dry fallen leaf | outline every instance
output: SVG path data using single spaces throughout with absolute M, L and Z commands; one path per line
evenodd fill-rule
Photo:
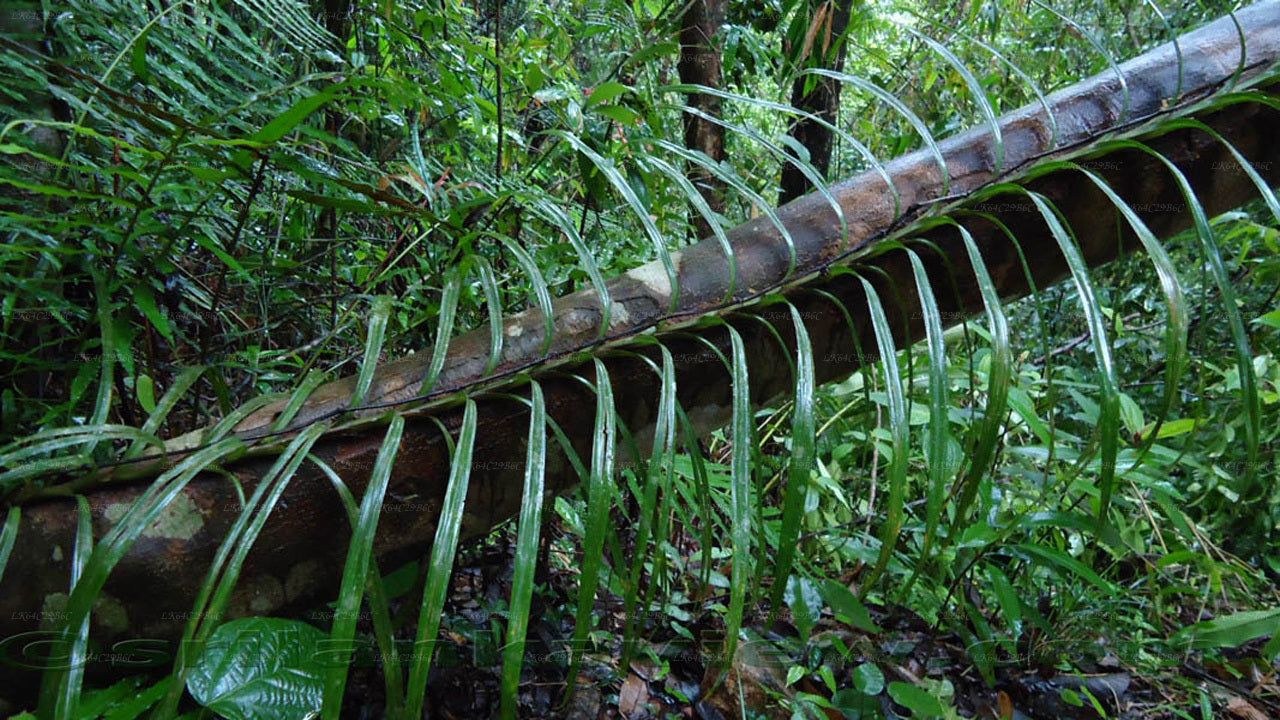
M 1012 700 L 1006 692 L 1000 691 L 997 696 L 999 711 L 999 717 L 1003 720 L 1011 720 L 1014 716 L 1014 710 Z
M 1268 720 L 1268 716 L 1256 708 L 1246 700 L 1237 696 L 1232 698 L 1228 701 L 1226 709 L 1232 716 L 1244 720 Z
M 625 718 L 629 718 L 635 714 L 638 708 L 647 703 L 649 695 L 647 684 L 644 680 L 635 674 L 629 673 L 619 690 L 618 705 L 619 713 Z

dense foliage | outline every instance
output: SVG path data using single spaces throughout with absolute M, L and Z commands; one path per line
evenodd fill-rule
M 844 34 L 829 32 L 834 3 L 800 0 L 731 4 L 719 29 L 726 159 L 707 168 L 728 191 L 718 213 L 686 179 L 681 110 L 696 91 L 677 76 L 681 4 L 673 0 L 486 0 L 476 3 L 76 0 L 0 9 L 0 338 L 0 490 L 28 489 L 59 470 L 115 460 L 153 436 L 170 437 L 211 424 L 252 399 L 356 372 L 370 348 L 383 358 L 431 350 L 433 340 L 573 291 L 657 258 L 653 236 L 673 250 L 696 240 L 694 221 L 736 225 L 775 204 L 785 159 L 807 153 L 787 136 L 793 82 L 843 53 L 843 71 L 888 90 L 941 138 L 1091 75 L 1232 9 L 1230 3 L 1109 0 L 852 3 Z M 453 548 L 364 585 L 372 533 L 359 498 L 347 498 L 356 539 L 340 602 L 354 614 L 366 601 L 375 620 L 361 625 L 254 619 L 191 628 L 220 648 L 160 678 L 131 678 L 105 690 L 82 689 L 76 673 L 53 674 L 39 701 L 49 716 L 90 717 L 140 692 L 132 711 L 208 709 L 227 717 L 338 715 L 347 678 L 303 652 L 324 637 L 374 636 L 380 646 L 436 636 L 437 625 L 474 645 L 525 641 L 531 592 L 544 624 L 593 642 L 604 662 L 550 662 L 556 702 L 579 671 L 610 687 L 635 677 L 626 661 L 643 658 L 656 703 L 669 710 L 695 702 L 658 644 L 744 624 L 749 641 L 790 659 L 774 684 L 740 669 L 732 680 L 768 688 L 749 712 L 878 716 L 885 697 L 924 716 L 974 711 L 955 691 L 966 671 L 925 673 L 915 685 L 889 670 L 899 662 L 872 641 L 885 619 L 909 617 L 935 635 L 959 638 L 976 679 L 998 686 L 1023 667 L 1081 673 L 1120 666 L 1167 683 L 1170 710 L 1230 702 L 1181 668 L 1194 649 L 1200 664 L 1253 640 L 1251 672 L 1275 674 L 1277 611 L 1277 437 L 1280 433 L 1280 230 L 1261 202 L 1212 221 L 1246 334 L 1233 336 L 1210 260 L 1192 231 L 1166 243 L 1190 307 L 1189 364 L 1163 424 L 1166 311 L 1154 265 L 1143 255 L 1095 271 L 1096 306 L 1082 311 L 1078 288 L 1064 283 L 1006 307 L 1014 356 L 1007 418 L 986 421 L 997 347 L 986 320 L 966 320 L 947 333 L 945 366 L 922 346 L 899 353 L 893 374 L 877 364 L 816 392 L 812 408 L 785 403 L 706 439 L 674 439 L 652 466 L 673 471 L 659 493 L 647 468 L 592 472 L 615 485 L 604 503 L 559 497 L 545 515 L 542 542 L 522 524 L 493 534 L 489 547 L 517 546 L 514 576 L 464 602 L 446 594 Z M 1105 316 L 1118 382 L 1120 467 L 1107 529 L 1099 533 L 1092 517 L 1103 480 L 1101 385 L 1085 316 Z M 845 87 L 836 124 L 884 160 L 922 146 L 920 130 L 881 98 Z M 381 663 L 375 700 L 409 716 L 439 705 L 440 676 L 416 655 L 409 664 Z M 487 666 L 474 684 L 502 682 L 504 712 L 539 713 L 551 702 L 525 683 L 517 651 Z M 937 377 L 945 383 L 950 439 L 941 458 L 921 440 L 894 458 L 895 426 L 929 427 Z M 972 508 L 935 481 L 956 476 L 990 425 L 1000 434 L 993 467 L 975 479 Z M 747 545 L 761 560 L 747 578 L 733 552 L 737 499 L 746 500 L 759 533 Z M 870 167 L 863 154 L 839 138 L 826 178 L 835 181 Z M 80 426 L 99 433 L 29 451 L 32 436 Z M 896 553 L 881 554 L 882 522 L 905 515 Z M 779 581 L 771 558 L 793 546 L 794 571 Z M 894 419 L 891 384 L 901 375 L 908 416 Z M 788 487 L 805 487 L 799 516 L 784 519 Z M 733 483 L 749 462 L 753 486 L 739 499 Z M 791 464 L 798 448 L 812 461 L 797 475 Z M 779 603 L 788 607 L 786 627 L 771 624 Z M 266 692 L 276 675 L 285 698 Z M 396 448 L 397 420 L 383 447 Z

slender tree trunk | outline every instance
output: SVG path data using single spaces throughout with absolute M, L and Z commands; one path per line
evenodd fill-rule
M 678 69 L 681 82 L 719 89 L 722 84 L 722 60 L 720 50 L 714 43 L 714 38 L 725 17 L 724 0 L 690 0 L 682 14 L 680 31 L 681 53 Z M 697 115 L 686 113 L 684 117 L 684 135 L 686 147 L 702 152 L 715 161 L 723 161 L 725 157 L 725 128 Z M 724 184 L 701 167 L 693 167 L 688 175 L 710 207 L 718 213 L 723 213 L 725 205 Z M 689 95 L 687 101 L 689 106 L 716 118 L 721 117 L 721 100 L 717 97 L 702 93 Z M 694 212 L 692 218 L 698 237 L 705 237 L 711 234 L 710 226 L 700 213 Z
M 814 67 L 824 67 L 822 59 L 835 54 L 829 68 L 838 71 L 843 69 L 846 53 L 846 44 L 843 37 L 847 28 L 854 0 L 827 0 L 824 24 L 828 26 L 820 29 L 809 57 L 819 60 L 808 65 Z M 793 82 L 791 105 L 833 124 L 837 121 L 840 97 L 841 83 L 830 77 L 804 75 Z M 814 119 L 800 117 L 788 133 L 808 150 L 810 162 L 824 179 L 828 174 L 833 146 L 833 133 Z M 783 205 L 809 192 L 813 185 L 793 162 L 783 166 L 778 204 Z M 828 36 L 834 45 L 822 54 L 820 45 Z M 812 88 L 806 94 L 806 87 Z
M 337 38 L 339 44 L 338 51 L 345 56 L 347 47 L 347 39 L 351 29 L 351 0 L 322 0 L 323 25 L 330 34 Z M 327 240 L 328 244 L 327 254 L 330 274 L 333 279 L 334 287 L 338 287 L 337 266 L 339 220 L 336 208 L 326 207 L 321 210 L 317 220 L 316 235 Z M 341 116 L 337 110 L 330 108 L 325 112 L 325 131 L 333 137 L 339 137 L 341 129 Z M 331 322 L 336 324 L 338 315 L 337 303 L 338 293 L 332 293 L 329 310 Z M 338 67 L 332 63 L 322 63 L 327 71 L 335 71 Z

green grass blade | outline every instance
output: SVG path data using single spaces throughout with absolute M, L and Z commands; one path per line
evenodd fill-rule
M 737 285 L 737 260 L 735 252 L 728 239 L 719 216 L 685 174 L 670 163 L 656 156 L 643 158 L 643 162 L 656 168 L 676 186 L 704 219 L 719 243 L 729 265 L 729 285 L 722 300 L 726 302 L 732 298 Z
M 783 606 L 784 593 L 799 546 L 799 538 L 806 496 L 816 454 L 815 378 L 812 343 L 799 311 L 794 305 L 788 303 L 796 336 L 796 350 L 794 408 L 792 419 L 791 455 L 778 540 L 778 552 L 775 567 L 771 597 L 770 625 Z
M 831 193 L 827 182 L 812 163 L 802 159 L 798 153 L 789 153 L 781 147 L 747 125 L 728 122 L 691 106 L 684 105 L 676 107 L 680 112 L 697 117 L 743 136 L 755 142 L 783 162 L 793 164 L 806 177 L 818 193 L 824 197 L 836 216 L 840 224 L 842 237 L 848 237 L 847 223 L 842 206 Z M 788 233 L 783 236 L 787 241 L 790 254 L 787 276 L 793 274 L 796 264 L 795 248 Z M 783 135 L 782 140 L 789 143 L 797 142 L 788 135 Z
M 1133 464 L 1139 464 L 1158 438 L 1159 430 L 1171 413 L 1181 391 L 1179 383 L 1188 362 L 1187 343 L 1190 319 L 1186 304 L 1185 293 L 1173 262 L 1160 242 L 1132 208 L 1098 175 L 1074 163 L 1051 163 L 1050 165 L 1071 168 L 1084 174 L 1109 198 L 1137 236 L 1155 267 L 1165 299 L 1168 319 L 1165 338 L 1165 390 L 1162 410 Z M 1124 140 L 1107 143 L 1103 147 L 1133 148 L 1165 159 L 1141 143 Z
M 199 366 L 185 369 L 174 379 L 172 384 L 158 402 L 155 409 L 142 426 L 141 431 L 145 434 L 154 436 L 159 432 L 162 424 L 179 401 L 185 398 L 188 390 L 199 378 L 207 368 L 203 366 Z M 145 445 L 141 440 L 135 440 L 126 452 L 123 458 L 128 459 L 136 457 L 143 452 Z
M 669 141 L 659 139 L 655 143 L 655 147 L 675 155 L 704 170 L 739 193 L 756 207 L 760 209 L 778 231 L 780 236 L 788 247 L 789 263 L 788 276 L 794 270 L 795 258 L 794 241 L 787 227 L 768 200 L 754 190 L 740 177 L 730 169 L 712 160 L 703 153 L 691 150 Z
M 583 557 L 574 630 L 572 638 L 570 668 L 566 682 L 571 695 L 581 665 L 582 655 L 592 623 L 592 612 L 603 559 L 603 549 L 611 505 L 616 433 L 615 409 L 612 386 L 607 369 L 599 358 L 594 358 L 596 402 L 592 453 L 583 544 Z
M 367 585 L 368 599 L 371 608 L 375 634 L 384 663 L 383 672 L 387 695 L 386 708 L 400 708 L 403 703 L 403 679 L 398 649 L 395 644 L 394 629 L 389 613 L 387 597 L 379 570 L 375 562 L 370 565 Z M 359 509 L 349 489 L 333 469 L 314 455 L 307 455 L 307 459 L 314 463 L 329 480 L 337 493 L 347 514 L 350 526 L 353 530 L 358 526 Z
M 358 522 L 353 530 L 343 571 L 343 578 L 331 633 L 332 645 L 341 652 L 351 647 L 372 556 L 374 539 L 392 469 L 399 450 L 405 423 L 403 416 L 395 415 L 387 429 L 361 503 Z M 337 661 L 326 673 L 321 716 L 327 718 L 339 718 L 349 667 L 347 663 Z
M 730 602 L 725 621 L 725 638 L 724 661 L 727 667 L 733 662 L 742 621 L 748 584 L 752 577 L 751 566 L 751 455 L 754 427 L 745 347 L 738 331 L 733 326 L 727 325 L 731 344 L 732 408 L 731 435 L 733 450 L 731 463 L 730 502 L 731 545 L 733 552 L 733 563 L 730 581 Z
M 1032 200 L 1066 258 L 1077 293 L 1090 330 L 1091 340 L 1099 370 L 1102 399 L 1100 411 L 1099 431 L 1101 448 L 1100 498 L 1097 518 L 1100 529 L 1106 525 L 1107 512 L 1114 489 L 1119 432 L 1119 393 L 1116 382 L 1110 343 L 1106 330 L 1106 321 L 1096 297 L 1087 266 L 1074 240 L 1063 226 L 1054 210 L 1043 196 L 1015 185 L 1016 189 Z
M 942 185 L 941 195 L 945 196 L 950 193 L 950 177 L 945 158 L 927 124 L 903 102 L 898 97 L 876 84 L 857 76 L 824 68 L 814 68 L 803 71 L 800 75 L 815 74 L 831 78 L 864 91 L 889 106 L 906 120 L 918 133 L 937 162 L 941 173 Z
M 531 384 L 531 398 L 532 402 L 523 494 L 517 536 L 506 644 L 503 649 L 501 713 L 504 720 L 513 720 L 517 717 L 519 685 L 528 628 L 530 607 L 537 563 L 546 468 L 546 408 L 541 386 L 535 380 Z
M 895 23 L 902 29 L 922 41 L 943 58 L 961 77 L 969 88 L 975 102 L 979 107 L 991 132 L 995 153 L 993 174 L 998 175 L 1004 170 L 1005 147 L 997 114 L 991 103 L 981 82 L 957 56 L 945 46 L 909 25 L 902 23 Z
M 70 652 L 66 659 L 67 669 L 58 692 L 53 716 L 60 720 L 73 718 L 82 692 L 85 667 L 88 661 L 86 655 L 88 643 L 89 619 L 87 616 L 74 631 Z M 88 500 L 82 495 L 76 495 L 77 531 L 71 565 L 71 588 L 74 590 L 93 547 L 93 535 L 91 515 Z
M 3 529 L 0 529 L 0 579 L 3 579 L 4 572 L 10 555 L 16 543 L 21 519 L 21 506 L 15 505 L 8 509 Z
M 879 296 L 873 285 L 864 278 L 859 278 L 865 292 L 882 367 L 885 375 L 892 443 L 892 457 L 889 464 L 889 494 L 886 504 L 886 519 L 880 533 L 881 547 L 877 562 L 863 586 L 863 593 L 872 588 L 885 572 L 895 549 L 903 522 L 908 463 L 909 431 L 906 399 L 898 365 L 897 351 L 887 317 Z
M 529 208 L 563 233 L 577 254 L 581 267 L 587 274 L 593 288 L 596 292 L 601 306 L 601 321 L 597 340 L 603 339 L 606 335 L 611 323 L 612 300 L 606 282 L 592 253 L 583 240 L 577 228 L 564 210 L 541 197 L 527 199 Z
M 660 385 L 659 401 L 650 459 L 646 466 L 638 506 L 639 520 L 635 537 L 634 552 L 624 594 L 624 613 L 625 619 L 621 667 L 629 666 L 634 648 L 636 621 L 635 610 L 639 596 L 639 587 L 657 513 L 657 498 L 660 487 L 666 484 L 661 477 L 671 472 L 675 450 L 674 437 L 675 423 L 676 379 L 673 357 L 666 347 L 660 345 L 663 363 L 659 371 Z
M 1257 470 L 1261 429 L 1261 407 L 1256 378 L 1252 362 L 1253 354 L 1248 333 L 1239 309 L 1234 283 L 1224 264 L 1216 236 L 1203 207 L 1185 174 L 1168 158 L 1142 143 L 1118 141 L 1117 145 L 1139 149 L 1160 160 L 1174 178 L 1191 212 L 1196 233 L 1216 284 L 1221 294 L 1221 303 L 1226 314 L 1234 348 L 1242 395 L 1246 412 L 1246 441 L 1247 463 L 1238 487 L 1243 497 L 1252 491 Z M 1157 433 L 1152 432 L 1149 438 L 1153 441 Z
M 432 390 L 443 368 L 453 330 L 458 302 L 461 291 L 462 277 L 456 268 L 451 268 L 447 275 L 441 301 L 441 306 L 432 354 L 427 373 L 421 387 L 420 394 L 426 394 Z
M 679 280 L 674 261 L 662 235 L 650 215 L 649 211 L 640 200 L 631 186 L 612 161 L 605 159 L 575 135 L 562 131 L 556 130 L 551 132 L 569 142 L 576 150 L 589 159 L 596 168 L 615 188 L 633 212 L 653 245 L 656 257 L 661 261 L 666 274 L 670 290 L 669 310 L 673 311 L 678 307 L 679 293 Z
M 1280 202 L 1266 180 L 1261 177 L 1250 161 L 1231 143 L 1215 130 L 1202 122 L 1193 118 L 1183 118 L 1171 121 L 1167 127 L 1173 128 L 1186 127 L 1198 129 L 1214 138 L 1224 145 L 1232 154 L 1242 171 L 1247 175 L 1258 191 L 1276 221 L 1280 224 Z M 1272 107 L 1280 109 L 1280 104 L 1273 100 Z
M 955 529 L 962 523 L 977 493 L 981 477 L 988 472 L 1000 440 L 1001 429 L 1007 413 L 1007 400 L 1011 377 L 1012 356 L 1007 318 L 998 294 L 983 257 L 972 236 L 964 226 L 949 220 L 960 231 L 982 298 L 990 330 L 993 356 L 988 381 L 987 404 L 978 443 L 968 470 L 961 482 L 961 496 L 956 506 Z
M 477 255 L 469 258 L 477 269 L 484 294 L 489 320 L 490 336 L 489 357 L 486 364 L 485 375 L 491 374 L 501 361 L 504 337 L 501 293 L 498 287 L 494 273 L 489 263 L 481 256 Z
M 135 501 L 93 550 L 67 602 L 65 628 L 77 628 L 86 621 L 109 574 L 141 535 L 156 519 L 162 510 L 169 505 L 200 472 L 242 449 L 243 445 L 237 439 L 229 438 L 192 454 L 163 474 Z
M 528 277 L 533 292 L 535 305 L 542 314 L 544 335 L 541 351 L 543 355 L 547 354 L 554 339 L 555 321 L 552 298 L 544 276 L 532 255 L 511 238 L 493 233 L 487 233 L 500 241 L 515 258 L 517 263 Z
M 972 35 L 951 26 L 944 26 L 946 32 L 952 33 L 984 49 L 990 53 L 1015 75 L 1026 84 L 1035 96 L 1039 105 L 1043 108 L 1050 129 L 1049 150 L 1056 149 L 1058 140 L 1058 125 L 1056 116 L 1050 104 L 1037 83 L 1028 73 L 993 46 Z M 914 18 L 939 26 L 943 24 L 921 14 L 913 13 Z
M 929 384 L 930 404 L 929 432 L 927 461 L 929 476 L 926 507 L 926 528 L 920 558 L 920 565 L 926 564 L 929 560 L 935 533 L 940 520 L 947 477 L 947 455 L 950 442 L 950 425 L 948 417 L 948 391 L 947 364 L 941 316 L 927 272 L 917 253 L 908 249 L 926 332 L 930 366 Z
M 289 424 L 296 416 L 313 392 L 328 379 L 327 374 L 319 370 L 311 370 L 299 385 L 290 395 L 285 407 L 273 421 L 271 427 L 271 432 L 279 432 L 287 428 Z
M 887 190 L 894 199 L 894 218 L 901 214 L 901 202 L 899 193 L 883 163 L 870 150 L 866 145 L 837 125 L 816 114 L 807 112 L 789 105 L 747 95 L 737 94 L 702 85 L 681 83 L 663 87 L 660 91 L 672 91 L 710 95 L 736 102 L 745 102 L 775 112 L 796 116 L 815 123 L 829 131 L 851 146 L 869 167 L 876 171 L 885 182 Z
M 441 510 L 436 534 L 432 547 L 414 647 L 415 651 L 406 692 L 406 717 L 414 718 L 421 717 L 429 671 L 443 613 L 443 607 L 455 558 L 470 477 L 477 425 L 477 408 L 474 400 L 468 397 L 457 445 L 452 458 L 449 483 Z
M 710 574 L 713 561 L 712 555 L 713 541 L 712 504 L 710 498 L 708 474 L 696 430 L 680 403 L 677 403 L 676 410 L 682 429 L 682 443 L 689 457 L 697 496 L 697 510 L 705 521 L 700 524 L 700 535 L 699 542 L 701 551 L 699 584 L 704 595 L 710 588 Z
M 364 353 L 356 383 L 349 405 L 357 408 L 363 403 L 373 379 L 384 342 L 388 318 L 392 309 L 392 298 L 388 296 L 379 296 L 374 299 L 370 312 L 370 318 L 365 345 Z
M 1122 106 L 1117 117 L 1117 122 L 1121 122 L 1127 119 L 1130 106 L 1130 91 L 1127 78 L 1112 55 L 1094 33 L 1080 23 L 1059 11 L 1041 0 L 1031 0 L 1035 5 L 1051 13 L 1072 27 L 1076 34 L 1086 40 L 1103 58 L 1117 79 L 1122 96 Z
M 96 395 L 94 411 L 88 425 L 104 425 L 110 413 L 113 395 L 114 367 L 116 360 L 116 344 L 114 326 L 111 314 L 110 287 L 101 274 L 94 272 L 94 281 L 101 346 L 99 383 Z M 88 443 L 83 452 L 86 455 L 92 457 L 97 444 L 95 440 Z

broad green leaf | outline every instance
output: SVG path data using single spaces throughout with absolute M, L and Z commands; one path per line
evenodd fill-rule
M 1258 638 L 1276 634 L 1280 627 L 1280 607 L 1266 610 L 1254 610 L 1244 611 L 1187 626 L 1176 633 L 1173 640 L 1198 650 L 1222 648 L 1235 648 Z
M 866 608 L 854 593 L 842 583 L 834 580 L 827 580 L 819 585 L 819 590 L 823 598 L 835 613 L 843 616 L 856 627 L 868 633 L 879 633 L 884 631 L 874 621 Z
M 309 116 L 346 89 L 346 83 L 335 83 L 314 94 L 301 99 L 287 110 L 250 135 L 248 139 L 267 146 L 281 139 Z
M 154 295 L 149 284 L 143 282 L 133 286 L 133 297 L 138 307 L 165 339 L 172 343 L 174 339 L 172 329 L 169 323 L 167 315 L 161 312 L 156 302 Z
M 586 102 L 587 107 L 609 103 L 624 93 L 632 90 L 621 83 L 614 81 L 610 81 L 601 84 L 592 90 Z
M 214 632 L 195 664 L 186 688 L 192 697 L 204 707 L 229 720 L 254 720 L 267 717 L 296 717 L 313 716 L 320 708 L 323 689 L 322 666 L 319 656 L 325 633 L 302 622 L 273 618 L 245 618 L 225 623 Z
M 941 718 L 945 715 L 946 711 L 940 700 L 923 688 L 909 683 L 895 681 L 888 684 L 888 692 L 894 701 L 910 709 L 916 718 Z

